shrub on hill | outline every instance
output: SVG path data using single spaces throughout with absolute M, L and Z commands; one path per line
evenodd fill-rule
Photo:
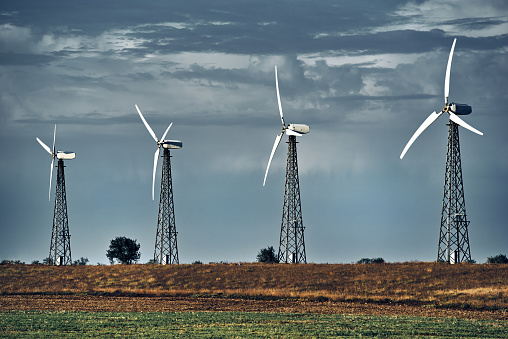
M 80 259 L 73 261 L 72 265 L 76 266 L 81 265 L 87 265 L 88 261 L 89 262 L 88 258 L 82 257 Z
M 487 258 L 487 263 L 492 264 L 504 264 L 508 263 L 508 258 L 503 254 L 499 254 L 499 255 Z
M 26 263 L 19 260 L 4 260 L 0 262 L 0 265 L 9 265 L 7 264 L 14 265 L 23 265 Z
M 371 264 L 375 263 L 378 264 L 383 263 L 385 262 L 383 258 L 371 258 L 373 259 L 367 258 L 363 258 L 356 262 L 359 264 Z

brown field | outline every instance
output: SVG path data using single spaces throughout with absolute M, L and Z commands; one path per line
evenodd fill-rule
M 113 311 L 251 311 L 418 315 L 497 319 L 508 320 L 508 265 L 467 264 L 455 265 L 431 263 L 357 264 L 309 264 L 299 265 L 243 263 L 237 264 L 151 265 L 77 266 L 60 267 L 40 265 L 0 265 L 0 310 L 27 309 Z

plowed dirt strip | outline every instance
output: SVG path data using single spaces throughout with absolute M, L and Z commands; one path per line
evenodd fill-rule
M 296 313 L 340 314 L 367 315 L 398 315 L 430 317 L 453 317 L 467 319 L 481 319 L 508 320 L 508 312 L 502 311 L 490 311 L 437 309 L 425 307 L 405 305 L 383 305 L 364 303 L 340 302 L 274 301 L 210 298 L 162 297 L 117 297 L 95 296 L 57 296 L 25 295 L 0 295 L 0 311 L 25 310 L 67 311 L 146 312 L 186 312 L 207 311 L 222 312 L 220 311 Z

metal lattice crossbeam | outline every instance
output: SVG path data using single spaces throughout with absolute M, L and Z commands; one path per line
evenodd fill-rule
M 179 264 L 177 242 L 177 235 L 175 221 L 173 198 L 170 155 L 170 150 L 163 147 L 163 160 L 161 186 L 158 220 L 154 254 L 154 262 L 158 264 Z
M 289 136 L 286 172 L 284 201 L 281 227 L 279 251 L 278 256 L 279 262 L 284 263 L 306 263 L 306 257 L 304 237 L 304 230 L 301 207 L 299 181 L 296 142 L 296 136 Z
M 57 166 L 57 175 L 54 212 L 51 242 L 49 256 L 50 262 L 55 265 L 71 265 L 72 261 L 70 243 L 70 237 L 68 223 L 66 196 L 65 182 L 64 167 L 64 163 L 62 159 L 59 159 Z
M 449 127 L 444 189 L 441 221 L 437 260 L 439 261 L 452 263 L 469 262 L 471 258 L 468 233 L 469 222 L 467 218 L 465 203 L 461 164 L 458 124 L 450 120 Z

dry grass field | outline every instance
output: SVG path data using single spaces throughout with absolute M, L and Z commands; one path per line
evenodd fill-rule
M 431 263 L 411 263 L 385 264 L 310 264 L 300 265 L 244 263 L 229 264 L 153 265 L 74 266 L 62 267 L 39 265 L 0 265 L 0 305 L 12 305 L 15 299 L 21 297 L 25 300 L 58 302 L 63 299 L 62 305 L 78 299 L 107 303 L 106 298 L 117 298 L 119 303 L 122 298 L 151 300 L 196 301 L 203 306 L 212 300 L 213 304 L 236 305 L 238 309 L 248 309 L 248 305 L 263 302 L 274 307 L 278 305 L 282 308 L 301 305 L 310 305 L 331 307 L 346 303 L 366 308 L 405 306 L 428 310 L 494 312 L 498 319 L 508 319 L 508 265 L 466 264 L 454 265 Z M 364 314 L 370 314 L 365 308 Z

